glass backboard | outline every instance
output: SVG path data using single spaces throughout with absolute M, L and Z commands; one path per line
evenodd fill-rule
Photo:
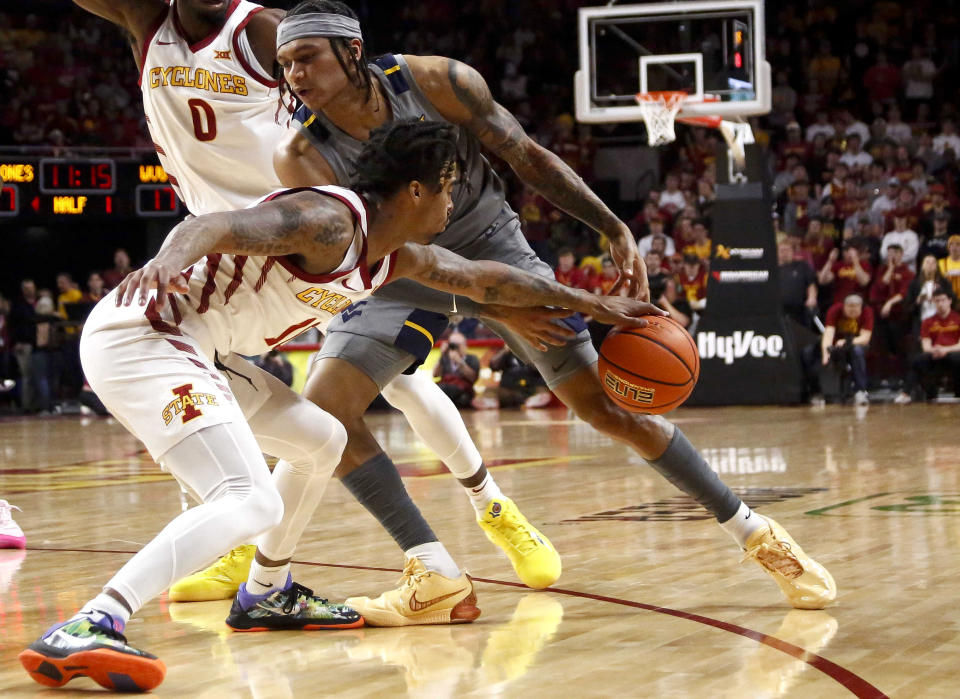
M 636 121 L 642 117 L 635 98 L 638 92 L 683 90 L 689 94 L 680 115 L 692 116 L 709 114 L 732 118 L 770 112 L 770 69 L 765 59 L 763 0 L 693 0 L 677 2 L 587 7 L 579 9 L 579 69 L 574 77 L 577 120 L 589 123 Z

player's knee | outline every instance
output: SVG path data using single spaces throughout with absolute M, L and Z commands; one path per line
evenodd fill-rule
M 340 460 L 346 447 L 348 440 L 348 434 L 346 429 L 341 422 L 330 416 L 328 428 L 328 438 L 324 444 L 319 450 L 315 452 L 314 463 L 321 468 L 325 468 L 329 465 L 336 465 Z
M 616 436 L 621 429 L 624 418 L 623 412 L 616 406 L 602 393 L 597 393 L 577 401 L 571 406 L 578 418 L 586 422 L 592 427 L 605 434 Z
M 384 387 L 381 392 L 385 400 L 393 407 L 403 411 L 413 397 L 411 394 L 413 390 L 409 383 L 403 380 L 398 376 Z
M 253 490 L 250 496 L 241 503 L 240 520 L 246 520 L 250 529 L 249 536 L 255 536 L 276 526 L 281 522 L 284 512 L 284 506 L 282 498 L 271 481 L 264 485 Z

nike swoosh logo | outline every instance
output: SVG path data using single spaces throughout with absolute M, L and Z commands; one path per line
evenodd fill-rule
M 156 43 L 158 45 L 173 45 L 177 43 L 176 41 L 171 41 L 167 42 L 158 40 Z
M 749 519 L 750 518 L 752 514 L 752 509 L 745 518 L 745 519 Z
M 357 290 L 352 288 L 347 282 L 348 281 L 343 281 L 342 284 L 345 288 L 351 291 L 359 291 Z
M 554 373 L 558 372 L 566 365 L 570 358 L 569 354 L 559 365 L 550 367 Z
M 424 602 L 422 602 L 416 598 L 416 592 L 411 596 L 409 605 L 412 611 L 418 612 L 449 598 L 461 593 L 467 589 L 464 588 L 448 594 L 442 595 Z

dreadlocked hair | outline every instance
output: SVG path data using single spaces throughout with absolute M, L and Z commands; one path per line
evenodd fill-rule
M 460 164 L 457 149 L 457 127 L 447 123 L 408 119 L 391 122 L 372 131 L 369 139 L 364 143 L 356 163 L 356 172 L 350 185 L 354 190 L 370 198 L 382 201 L 404 188 L 412 181 L 418 181 L 438 192 L 442 189 L 442 180 L 455 172 Z
M 361 42 L 361 50 L 359 58 L 355 57 L 350 48 L 350 39 L 343 37 L 330 37 L 329 40 L 335 56 L 345 74 L 353 85 L 364 90 L 366 100 L 370 99 L 373 93 L 372 76 L 369 69 L 365 45 Z M 285 17 L 315 13 L 336 14 L 358 20 L 356 13 L 346 4 L 337 0 L 303 0 L 286 13 Z M 291 114 L 295 108 L 295 96 L 284 76 L 283 68 L 275 61 L 274 66 L 274 77 L 279 86 L 278 108 L 276 114 L 278 118 L 281 110 Z

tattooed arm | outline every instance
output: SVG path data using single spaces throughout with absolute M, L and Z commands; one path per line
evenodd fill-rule
M 297 255 L 301 267 L 307 272 L 321 274 L 335 269 L 354 236 L 355 223 L 352 214 L 345 204 L 331 197 L 313 191 L 302 191 L 282 196 L 247 209 L 203 215 L 185 220 L 171 231 L 158 254 L 142 268 L 129 274 L 118 287 L 116 303 L 129 305 L 139 290 L 139 304 L 145 305 L 149 289 L 154 286 L 158 287 L 157 305 L 163 307 L 166 290 L 186 292 L 186 282 L 179 272 L 209 253 L 250 255 Z
M 585 291 L 564 286 L 554 281 L 499 262 L 468 260 L 446 249 L 433 245 L 425 246 L 408 243 L 398 252 L 395 276 L 409 278 L 431 288 L 465 296 L 479 302 L 507 306 L 558 306 L 592 315 L 598 321 L 611 324 L 643 327 L 647 323 L 640 316 L 652 314 L 664 315 L 663 311 L 648 303 L 621 296 L 598 296 Z
M 522 181 L 535 189 L 553 204 L 607 237 L 611 243 L 611 254 L 621 273 L 621 282 L 628 283 L 631 296 L 648 297 L 648 285 L 644 261 L 639 254 L 631 232 L 563 160 L 531 139 L 510 112 L 495 101 L 485 80 L 476 70 L 458 61 L 442 57 L 405 56 L 423 91 L 444 118 L 464 126 L 488 149 L 506 161 Z

